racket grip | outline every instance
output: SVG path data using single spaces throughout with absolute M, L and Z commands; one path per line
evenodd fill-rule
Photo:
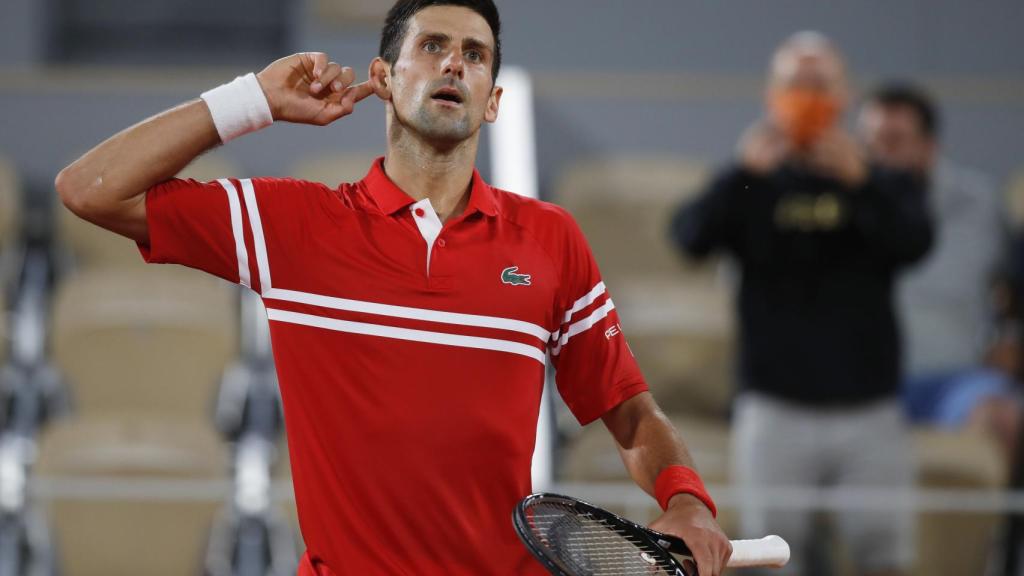
M 752 540 L 732 540 L 733 551 L 727 566 L 731 568 L 754 567 L 770 567 L 777 568 L 785 566 L 790 558 L 790 548 L 787 542 L 779 536 L 771 535 L 760 539 Z

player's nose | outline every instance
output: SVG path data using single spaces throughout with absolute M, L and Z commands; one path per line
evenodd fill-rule
M 460 79 L 464 78 L 465 62 L 461 50 L 456 49 L 452 50 L 444 61 L 443 66 L 443 74 L 447 77 L 454 77 Z

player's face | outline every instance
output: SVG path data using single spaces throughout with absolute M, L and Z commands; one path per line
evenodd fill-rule
M 889 106 L 870 104 L 863 109 L 858 122 L 861 135 L 873 159 L 886 166 L 923 173 L 927 171 L 933 158 L 934 146 L 933 140 L 924 133 L 915 112 L 907 106 Z
M 397 120 L 428 140 L 446 143 L 459 143 L 477 133 L 483 121 L 492 122 L 496 120 L 500 91 L 492 81 L 495 41 L 487 21 L 469 8 L 450 6 L 433 6 L 420 11 L 411 19 L 399 57 L 392 69 L 392 100 Z

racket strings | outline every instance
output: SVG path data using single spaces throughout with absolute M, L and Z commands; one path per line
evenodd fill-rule
M 628 529 L 606 519 L 561 503 L 548 502 L 536 505 L 526 517 L 536 539 L 574 574 L 580 576 L 638 576 L 676 574 L 676 566 L 665 551 Z

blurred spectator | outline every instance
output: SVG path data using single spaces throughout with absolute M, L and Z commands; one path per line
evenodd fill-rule
M 935 220 L 936 244 L 927 258 L 899 280 L 898 301 L 906 351 L 905 357 L 904 404 L 911 421 L 951 428 L 978 426 L 994 434 L 1011 456 L 1020 426 L 1020 407 L 1010 374 L 986 364 L 985 356 L 998 357 L 1006 341 L 986 345 L 998 331 L 991 321 L 990 293 L 1005 257 L 1006 227 L 1000 212 L 1000 200 L 989 178 L 955 165 L 939 155 L 939 116 L 935 104 L 923 90 L 908 84 L 891 84 L 878 88 L 866 101 L 859 118 L 859 129 L 873 160 L 891 168 L 915 172 L 926 183 L 928 204 Z
M 899 398 L 899 342 L 892 300 L 896 271 L 921 258 L 930 247 L 931 228 L 925 207 L 923 185 L 912 174 L 867 164 L 860 146 L 837 123 L 848 99 L 844 60 L 829 40 L 816 33 L 802 32 L 785 41 L 772 58 L 766 97 L 766 115 L 741 138 L 738 161 L 718 174 L 707 191 L 692 204 L 681 208 L 672 223 L 672 235 L 683 251 L 696 258 L 724 250 L 737 260 L 741 274 L 738 298 L 741 391 L 734 410 L 733 476 L 742 498 L 741 522 L 746 536 L 778 532 L 793 545 L 794 559 L 787 573 L 801 574 L 812 530 L 810 513 L 765 508 L 759 489 L 771 486 L 909 486 L 913 480 L 913 465 Z M 901 574 L 908 570 L 913 552 L 912 517 L 901 511 L 868 511 L 840 515 L 836 524 L 861 574 Z

